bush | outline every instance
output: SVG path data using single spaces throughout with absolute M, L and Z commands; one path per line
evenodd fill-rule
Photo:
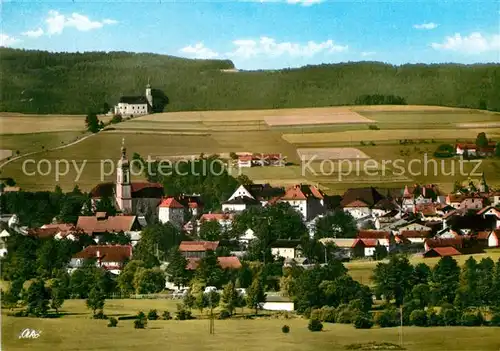
M 147 320 L 145 319 L 137 319 L 135 320 L 134 321 L 134 328 L 137 329 L 143 329 L 145 328 L 147 324 Z
M 443 324 L 443 320 L 441 315 L 437 313 L 435 309 L 434 308 L 430 308 L 427 312 L 427 325 L 430 326 L 442 326 Z
M 312 319 L 323 320 L 322 317 L 322 309 L 313 309 L 310 314 L 308 318 Z
M 394 308 L 388 308 L 378 315 L 376 319 L 376 323 L 381 327 L 383 328 L 388 327 L 392 327 L 396 326 L 400 324 L 399 315 L 398 311 Z
M 323 306 L 321 310 L 321 320 L 328 323 L 335 323 L 336 319 L 337 310 L 333 307 L 327 306 Z
M 490 323 L 491 326 L 495 326 L 500 327 L 500 313 L 494 313 L 492 317 Z
M 221 310 L 218 316 L 218 319 L 221 320 L 230 318 L 231 316 L 230 312 L 224 309 L 222 310 Z
M 8 316 L 17 317 L 28 317 L 28 314 L 26 310 L 19 310 L 21 311 L 17 311 L 12 313 L 7 313 Z
M 410 315 L 410 323 L 413 325 L 423 327 L 423 326 L 427 326 L 427 315 L 425 311 L 420 309 L 415 309 Z
M 373 321 L 371 317 L 368 313 L 359 313 L 355 316 L 354 321 L 354 325 L 356 329 L 369 329 L 374 325 Z
M 136 319 L 142 319 L 140 320 L 146 319 L 146 315 L 143 313 L 145 312 L 139 311 L 137 315 L 136 314 Z
M 171 315 L 169 311 L 164 311 L 162 315 L 163 320 L 170 320 L 172 319 Z
M 380 130 L 380 128 L 376 125 L 369 125 L 369 129 L 372 130 Z
M 291 328 L 287 325 L 283 325 L 282 328 L 282 332 L 285 333 L 289 333 L 290 329 Z
M 94 314 L 92 318 L 95 319 L 108 319 L 108 317 L 104 314 L 102 310 L 100 310 L 100 311 L 95 314 Z
M 443 324 L 446 326 L 454 326 L 458 325 L 458 317 L 459 317 L 458 313 L 455 308 L 451 307 L 453 308 L 442 308 L 442 309 L 440 313 L 442 320 Z
M 318 331 L 322 331 L 323 327 L 323 324 L 317 319 L 311 319 L 308 324 L 308 328 L 309 330 L 314 332 Z
M 338 323 L 349 324 L 353 322 L 355 315 L 359 312 L 357 311 L 353 312 L 352 310 L 347 307 L 343 307 L 339 306 L 339 310 L 338 308 L 337 311 L 335 321 Z
M 158 318 L 157 310 L 153 309 L 148 312 L 147 319 L 150 320 L 157 320 Z
M 186 308 L 180 308 L 176 313 L 176 315 L 175 319 L 178 320 L 187 320 L 192 319 L 191 311 L 184 309 Z
M 466 326 L 478 326 L 482 325 L 484 321 L 481 314 L 480 313 L 468 312 L 464 312 L 461 317 L 460 320 L 461 325 Z
M 112 317 L 109 318 L 108 327 L 116 327 L 118 323 L 118 320 L 116 318 Z

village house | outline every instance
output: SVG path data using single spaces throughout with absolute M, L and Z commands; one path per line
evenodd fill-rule
M 166 223 L 170 223 L 176 227 L 181 229 L 184 223 L 184 206 L 172 197 L 170 197 L 162 200 L 158 207 L 158 218 L 160 222 L 164 224 Z
M 127 216 L 123 215 L 113 216 L 109 216 L 104 212 L 97 212 L 95 216 L 79 216 L 76 225 L 76 229 L 94 238 L 97 243 L 101 242 L 104 234 L 109 233 L 118 233 L 122 232 L 130 237 L 133 245 L 135 245 L 139 239 L 142 228 L 137 216 Z
M 399 232 L 398 237 L 403 238 L 403 240 L 408 240 L 410 243 L 415 244 L 423 244 L 428 237 L 429 239 L 432 235 L 432 232 L 429 230 L 403 230 Z
M 492 206 L 488 206 L 478 211 L 477 214 L 482 216 L 486 219 L 487 218 L 493 218 L 496 222 L 495 227 L 496 229 L 500 229 L 500 209 L 496 208 Z
M 343 195 L 340 204 L 344 211 L 351 214 L 357 220 L 365 218 L 371 217 L 372 213 L 371 208 L 380 201 L 384 199 L 384 196 L 379 193 L 376 189 L 372 187 L 366 188 L 351 188 L 346 191 Z
M 358 239 L 376 239 L 378 243 L 379 244 L 387 248 L 388 252 L 389 251 L 395 243 L 395 239 L 391 232 L 390 231 L 374 230 L 359 230 L 356 237 Z
M 256 205 L 264 206 L 271 200 L 282 196 L 285 192 L 284 188 L 280 187 L 273 187 L 268 184 L 252 184 L 248 185 L 240 185 L 236 190 L 222 206 L 222 212 L 240 212 L 252 206 L 258 206 Z
M 206 256 L 207 251 L 215 251 L 219 245 L 218 241 L 214 242 L 208 241 L 182 241 L 179 246 L 179 250 L 185 258 L 202 258 Z
M 357 239 L 351 238 L 323 238 L 319 240 L 322 244 L 326 246 L 332 244 L 337 248 L 338 248 L 338 252 L 334 252 L 338 259 L 345 259 L 345 258 L 349 259 L 354 257 L 353 246 L 356 240 Z
M 352 246 L 353 257 L 371 257 L 375 256 L 377 247 L 381 247 L 387 251 L 389 247 L 382 245 L 380 240 L 376 239 L 368 239 L 356 238 Z
M 163 198 L 164 192 L 163 186 L 159 183 L 139 182 L 132 182 L 130 175 L 130 165 L 127 156 L 124 141 L 122 139 L 121 157 L 117 164 L 116 177 L 116 183 L 111 182 L 101 183 L 94 187 L 90 192 L 94 209 L 96 204 L 104 198 L 109 198 L 113 203 L 118 211 L 127 215 L 150 216 L 158 218 L 157 207 Z
M 149 82 L 146 87 L 145 96 L 122 96 L 119 101 L 119 102 L 114 108 L 114 115 L 129 116 L 131 117 L 139 115 L 144 115 L 152 112 L 153 100 L 152 91 Z
M 426 204 L 431 204 L 437 200 L 439 195 L 439 191 L 436 185 L 432 184 L 421 185 L 415 184 L 410 187 L 406 185 L 403 191 L 402 202 L 402 206 L 403 210 L 411 212 L 416 212 L 416 206 Z
M 96 259 L 96 265 L 105 269 L 116 275 L 120 274 L 123 267 L 132 257 L 132 245 L 91 245 L 93 246 L 88 246 L 80 252 L 74 255 L 71 260 L 69 266 L 69 271 L 71 272 L 78 268 L 82 267 L 87 260 Z
M 282 257 L 286 259 L 294 259 L 302 257 L 302 249 L 300 244 L 300 240 L 277 240 L 270 245 L 271 249 L 271 254 L 275 257 Z
M 231 229 L 233 220 L 234 220 L 234 214 L 232 213 L 206 213 L 201 216 L 197 222 L 197 230 L 199 231 L 200 228 L 202 223 L 206 221 L 217 221 L 221 227 L 223 231 L 228 231 Z
M 476 144 L 472 143 L 457 143 L 455 146 L 457 156 L 458 155 L 462 155 L 466 154 L 469 156 L 476 156 L 477 154 L 477 148 Z
M 477 233 L 477 240 L 481 242 L 483 246 L 488 248 L 499 247 L 500 245 L 500 229 L 489 231 L 484 231 Z
M 449 246 L 445 247 L 438 247 L 432 248 L 425 252 L 423 255 L 424 258 L 443 257 L 448 256 L 452 256 L 461 255 L 461 252 L 456 249 L 456 248 Z
M 7 243 L 9 236 L 10 238 L 10 233 L 5 229 L 3 229 L 0 233 L 0 257 L 4 257 L 6 256 L 8 251 L 7 248 Z
M 238 156 L 238 167 L 243 168 L 247 167 L 260 166 L 285 166 L 286 162 L 284 157 L 280 154 L 246 154 Z
M 321 214 L 325 214 L 326 209 L 324 201 L 324 194 L 315 186 L 311 185 L 299 184 L 290 187 L 286 189 L 285 194 L 277 199 L 277 202 L 285 202 L 287 203 L 301 214 L 304 221 L 308 221 Z

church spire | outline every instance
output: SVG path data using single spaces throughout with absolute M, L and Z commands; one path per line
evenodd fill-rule
M 126 157 L 126 150 L 125 143 L 125 139 L 123 136 L 122 140 L 122 144 L 121 149 L 122 159 L 125 159 Z

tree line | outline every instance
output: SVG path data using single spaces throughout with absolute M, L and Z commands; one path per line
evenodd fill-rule
M 150 76 L 152 85 L 169 97 L 167 111 L 290 108 L 347 105 L 358 103 L 382 103 L 374 96 L 384 96 L 383 103 L 397 103 L 449 106 L 485 109 L 495 111 L 500 111 L 500 83 L 498 79 L 489 79 L 499 75 L 500 65 L 496 64 L 461 65 L 457 64 L 407 64 L 398 66 L 375 62 L 352 62 L 320 65 L 270 71 L 244 71 L 228 74 L 220 70 L 235 67 L 229 60 L 192 60 L 160 55 L 117 52 L 60 53 L 0 48 L 1 85 L 4 89 L 0 106 L 3 111 L 30 113 L 60 113 L 83 114 L 89 111 L 100 111 L 104 103 L 114 105 L 123 95 L 142 95 Z M 371 96 L 360 100 L 360 95 Z

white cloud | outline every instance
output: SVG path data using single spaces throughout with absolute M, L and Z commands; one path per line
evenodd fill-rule
M 82 15 L 78 13 L 73 13 L 67 16 L 59 13 L 58 11 L 51 10 L 47 19 L 46 20 L 47 28 L 47 32 L 49 35 L 54 34 L 61 34 L 65 28 L 74 28 L 80 31 L 87 31 L 95 29 L 101 28 L 105 25 L 109 25 L 119 23 L 115 20 L 109 19 L 105 19 L 102 21 L 92 21 L 89 17 Z
M 430 30 L 434 29 L 438 27 L 438 24 L 431 22 L 430 23 L 426 23 L 418 24 L 413 25 L 413 28 L 421 30 Z
M 316 4 L 318 4 L 324 1 L 325 0 L 287 0 L 287 3 L 292 4 L 299 4 L 303 6 L 310 6 Z
M 361 56 L 363 57 L 367 57 L 372 56 L 376 54 L 376 52 L 370 51 L 366 52 L 361 52 Z
M 437 50 L 446 50 L 458 52 L 462 52 L 468 54 L 478 54 L 489 51 L 500 51 L 500 35 L 497 34 L 487 37 L 478 32 L 474 32 L 467 36 L 463 36 L 459 33 L 457 33 L 453 36 L 446 37 L 442 43 L 432 43 L 431 47 Z
M 191 57 L 195 58 L 204 59 L 209 59 L 219 57 L 218 53 L 204 46 L 203 42 L 199 42 L 194 45 L 195 46 L 190 45 L 180 49 L 180 52 L 186 54 Z
M 33 30 L 27 31 L 22 33 L 22 35 L 27 36 L 33 38 L 37 38 L 43 35 L 44 33 L 43 29 L 41 28 L 36 29 L 38 30 Z
M 0 33 L 0 47 L 7 47 L 19 42 L 21 41 L 6 34 Z
M 333 40 L 325 40 L 327 41 L 317 43 L 313 41 L 310 41 L 305 44 L 286 42 L 276 42 L 275 39 L 267 37 L 261 37 L 258 41 L 251 39 L 242 39 L 233 41 L 233 44 L 237 47 L 226 55 L 230 57 L 249 58 L 257 56 L 264 56 L 277 57 L 282 55 L 310 57 L 322 52 L 329 52 L 331 53 L 348 51 L 348 46 L 336 45 Z

